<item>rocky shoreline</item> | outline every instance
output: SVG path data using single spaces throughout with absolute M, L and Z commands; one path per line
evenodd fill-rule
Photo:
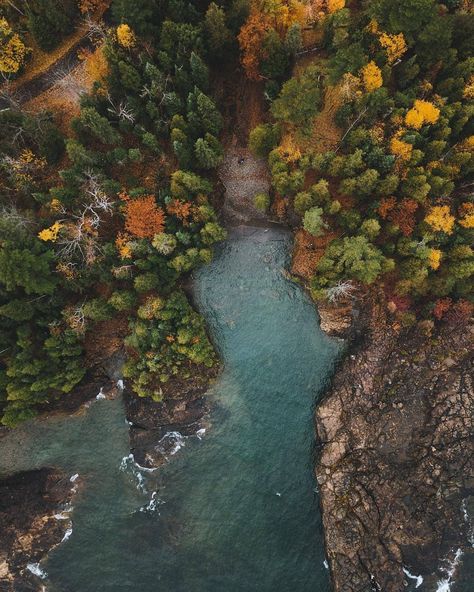
M 195 434 L 202 428 L 202 420 L 209 411 L 209 406 L 204 396 L 210 384 L 218 374 L 219 369 L 200 366 L 195 368 L 192 378 L 185 380 L 178 377 L 167 383 L 165 395 L 162 402 L 156 402 L 148 398 L 139 398 L 125 385 L 124 396 L 127 420 L 130 425 L 129 433 L 130 449 L 135 461 L 141 466 L 148 468 L 157 468 L 166 462 L 168 455 L 174 444 L 174 438 L 167 438 L 167 434 L 179 433 L 182 437 Z
M 48 553 L 63 540 L 71 526 L 67 511 L 78 486 L 76 478 L 71 478 L 62 471 L 54 468 L 42 468 L 37 470 L 21 472 L 0 480 L 0 591 L 5 592 L 16 592 L 41 590 L 40 580 L 42 572 L 38 564 Z
M 431 322 L 421 322 L 409 329 L 403 329 L 387 310 L 383 296 L 375 295 L 364 304 L 353 328 L 352 344 L 334 377 L 331 388 L 316 410 L 315 419 L 320 448 L 316 468 L 327 553 L 335 592 L 400 592 L 408 584 L 407 573 L 422 576 L 427 590 L 435 590 L 441 574 L 433 568 L 459 550 L 468 550 L 467 521 L 462 501 L 474 493 L 472 433 L 473 421 L 472 352 L 473 326 L 443 325 L 435 328 Z M 322 322 L 331 325 L 322 310 Z

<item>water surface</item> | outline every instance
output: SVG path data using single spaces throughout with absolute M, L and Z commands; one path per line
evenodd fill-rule
M 215 260 L 195 276 L 196 303 L 209 322 L 211 334 L 224 362 L 224 371 L 208 395 L 213 409 L 205 436 L 188 438 L 169 464 L 155 472 L 141 472 L 127 456 L 128 435 L 122 404 L 120 400 L 94 402 L 83 416 L 32 421 L 1 442 L 0 472 L 50 465 L 62 466 L 72 474 L 79 473 L 84 483 L 72 514 L 73 532 L 69 539 L 52 552 L 43 566 L 48 575 L 47 589 L 53 592 L 169 592 L 326 592 L 330 590 L 324 556 L 316 486 L 312 473 L 313 432 L 312 407 L 332 372 L 339 346 L 320 331 L 314 307 L 299 286 L 286 279 L 290 236 L 282 230 L 245 228 L 235 232 L 217 251 Z

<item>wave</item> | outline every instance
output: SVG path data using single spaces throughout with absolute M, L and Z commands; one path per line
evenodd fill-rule
M 28 570 L 36 576 L 42 579 L 46 579 L 48 574 L 41 568 L 39 563 L 31 563 L 27 564 L 26 569 Z
M 155 448 L 158 452 L 159 451 L 166 459 L 167 455 L 174 456 L 181 448 L 185 446 L 185 437 L 180 432 L 176 431 L 171 431 L 166 433 L 160 440 Z
M 459 564 L 461 558 L 463 553 L 460 547 L 456 551 L 452 560 L 446 559 L 446 566 L 441 568 L 441 571 L 445 572 L 446 577 L 442 579 L 437 582 L 437 587 L 436 592 L 450 592 L 451 586 L 454 582 L 453 577 Z
M 415 587 L 416 590 L 423 582 L 423 577 L 420 575 L 417 576 L 412 574 L 404 567 L 403 566 L 403 571 L 406 576 L 410 579 L 416 580 Z
M 128 456 L 124 456 L 121 461 L 119 468 L 122 472 L 128 473 L 135 479 L 136 483 L 136 488 L 140 491 L 145 494 L 147 493 L 144 475 L 143 477 L 142 471 L 146 470 L 145 468 L 140 466 L 135 460 L 133 454 L 129 454 Z
M 157 493 L 155 490 L 152 494 L 148 504 L 145 505 L 139 508 L 139 512 L 146 513 L 156 513 L 160 514 L 159 509 L 160 506 L 166 503 L 166 502 L 162 500 L 157 497 Z
M 70 537 L 71 536 L 73 531 L 72 526 L 70 526 L 66 531 L 61 541 L 61 543 L 67 541 Z

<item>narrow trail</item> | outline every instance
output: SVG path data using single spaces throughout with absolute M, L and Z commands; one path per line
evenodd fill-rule
M 65 75 L 71 71 L 80 64 L 80 59 L 78 55 L 79 50 L 84 49 L 92 49 L 95 47 L 91 39 L 85 34 L 63 55 L 47 69 L 26 82 L 11 86 L 11 93 L 20 106 L 34 99 L 54 86 L 58 83 L 58 78 L 62 71 Z M 0 109 L 8 108 L 10 105 L 9 101 L 4 97 L 0 96 Z M 0 93 L 9 90 L 4 86 L 0 88 Z

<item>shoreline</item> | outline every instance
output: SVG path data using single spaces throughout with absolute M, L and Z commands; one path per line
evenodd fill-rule
M 5 592 L 14 592 L 19 589 L 42 590 L 40 583 L 45 575 L 39 564 L 51 551 L 69 537 L 72 530 L 70 514 L 72 508 L 71 504 L 78 491 L 77 475 L 69 476 L 63 471 L 55 468 L 44 467 L 40 469 L 19 472 L 0 479 L 0 523 L 2 527 L 2 533 L 0 537 L 0 580 L 1 590 Z
M 335 592 L 358 592 L 371 589 L 386 592 L 400 592 L 414 573 L 433 589 L 442 576 L 441 563 L 455 549 L 468 547 L 466 522 L 462 509 L 462 499 L 474 493 L 472 472 L 467 463 L 465 446 L 472 431 L 472 419 L 469 409 L 469 369 L 472 362 L 469 347 L 470 328 L 464 331 L 446 326 L 434 329 L 422 323 L 411 329 L 397 329 L 378 295 L 372 295 L 371 302 L 364 306 L 345 355 L 336 368 L 332 382 L 315 410 L 315 423 L 319 444 L 315 472 L 318 482 L 326 548 Z

